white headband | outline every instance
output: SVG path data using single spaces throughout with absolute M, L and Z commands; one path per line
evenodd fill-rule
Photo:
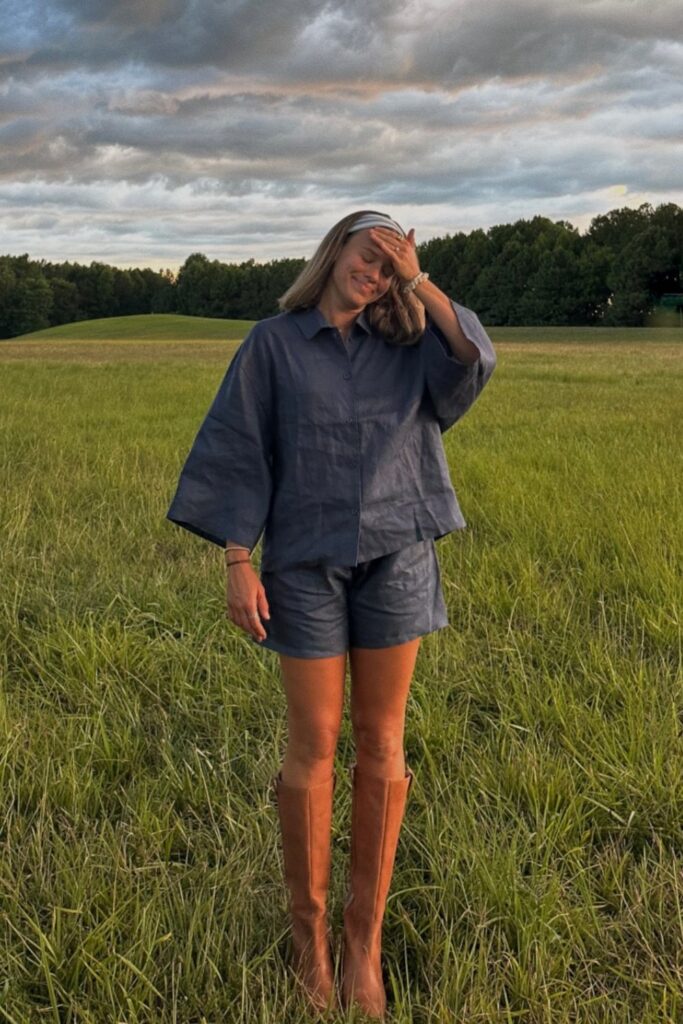
M 352 233 L 367 228 L 379 226 L 386 227 L 397 233 L 405 239 L 405 233 L 398 223 L 389 217 L 382 214 L 366 214 L 361 217 L 349 228 L 347 233 Z

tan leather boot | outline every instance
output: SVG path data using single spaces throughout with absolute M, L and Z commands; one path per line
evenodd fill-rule
M 348 894 L 344 906 L 344 924 L 342 948 L 342 985 L 341 998 L 343 1009 L 349 1009 L 354 1002 L 368 1015 L 383 1019 L 386 1009 L 386 997 L 381 970 L 381 931 L 387 896 L 390 887 L 397 845 L 408 793 L 413 780 L 412 772 L 407 771 L 403 779 L 391 780 L 367 775 L 355 765 L 351 766 L 352 789 L 351 857 Z
M 286 784 L 279 771 L 272 781 L 281 829 L 285 881 L 289 889 L 292 926 L 293 967 L 308 1000 L 317 1011 L 335 1007 L 334 972 L 330 947 L 326 905 L 331 863 L 331 825 L 336 773 L 328 781 L 311 787 L 296 787 Z

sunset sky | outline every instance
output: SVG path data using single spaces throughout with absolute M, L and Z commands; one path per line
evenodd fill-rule
M 538 215 L 570 221 L 583 231 L 595 215 L 620 206 L 683 201 L 683 41 L 680 3 L 669 0 L 537 0 L 320 2 L 316 0 L 217 2 L 82 0 L 0 0 L 0 252 L 47 259 L 177 268 L 192 251 L 228 261 L 309 255 L 330 224 L 357 208 L 380 209 L 416 230 L 418 240 Z

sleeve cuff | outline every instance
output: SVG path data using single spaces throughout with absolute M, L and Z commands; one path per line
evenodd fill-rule
M 496 354 L 490 339 L 475 312 L 453 300 L 449 300 L 457 316 L 462 331 L 469 341 L 476 346 L 480 356 L 472 362 L 465 362 L 456 356 L 443 332 L 429 316 L 427 326 L 439 341 L 441 349 L 449 362 L 465 369 L 476 369 L 489 375 L 496 363 Z

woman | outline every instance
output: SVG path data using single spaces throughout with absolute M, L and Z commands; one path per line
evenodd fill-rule
M 352 795 L 349 890 L 344 906 L 342 1006 L 356 1004 L 368 1014 L 382 1019 L 387 1005 L 381 971 L 381 928 L 407 796 L 413 777 L 403 758 L 405 707 L 421 636 L 448 625 L 434 540 L 466 525 L 451 483 L 440 435 L 469 409 L 494 371 L 497 356 L 475 313 L 450 300 L 420 269 L 413 235 L 385 214 L 363 210 L 342 218 L 325 236 L 315 254 L 280 301 L 281 313 L 256 324 L 236 353 L 186 460 L 168 518 L 226 549 L 228 617 L 258 643 L 278 653 L 287 704 L 288 743 L 280 771 L 272 781 L 281 829 L 285 876 L 290 892 L 294 965 L 306 995 L 316 1010 L 333 1004 L 334 980 L 326 913 L 335 756 L 342 715 L 347 652 L 351 677 L 351 714 L 356 756 L 351 771 Z M 260 577 L 249 558 L 264 530 Z

